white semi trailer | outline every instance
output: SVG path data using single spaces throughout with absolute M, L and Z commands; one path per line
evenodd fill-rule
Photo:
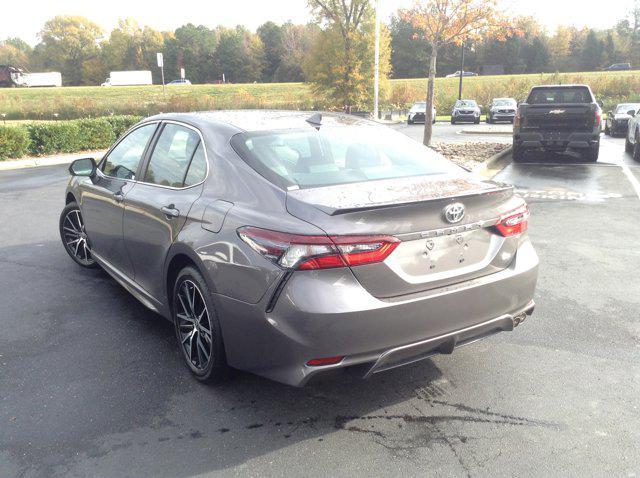
M 101 86 L 121 86 L 144 85 L 152 85 L 152 75 L 151 71 L 145 70 L 140 71 L 116 71 L 110 72 L 110 75 Z
M 17 78 L 17 83 L 19 86 L 32 87 L 58 87 L 62 86 L 62 78 L 60 72 L 42 72 L 38 73 L 22 73 Z

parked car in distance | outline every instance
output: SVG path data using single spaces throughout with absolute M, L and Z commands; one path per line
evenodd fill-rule
M 110 75 L 101 86 L 129 86 L 152 85 L 152 75 L 151 71 L 145 70 L 139 71 L 116 71 L 110 72 Z
M 176 86 L 191 85 L 191 84 L 190 80 L 186 79 L 175 79 L 168 83 L 167 82 L 167 86 Z
M 486 122 L 490 124 L 502 121 L 513 123 L 517 108 L 517 101 L 512 98 L 494 98 L 489 106 L 486 118 Z
M 89 158 L 72 162 L 59 227 L 64 248 L 74 261 L 85 268 L 99 265 L 142 303 L 174 323 L 176 342 L 187 368 L 200 380 L 215 382 L 224 378 L 228 366 L 245 370 L 291 385 L 302 386 L 313 376 L 336 368 L 351 367 L 365 377 L 453 349 L 497 332 L 514 330 L 532 311 L 539 261 L 527 234 L 529 209 L 508 185 L 481 180 L 421 144 L 383 125 L 350 115 L 278 111 L 205 112 L 164 114 L 148 118 L 131 128 L 97 163 Z
M 409 111 L 407 119 L 407 124 L 411 125 L 415 123 L 424 123 L 426 116 L 426 102 L 415 102 Z M 432 109 L 432 123 L 435 124 L 436 120 L 436 109 L 434 106 Z
M 628 127 L 628 123 L 631 118 L 635 116 L 636 112 L 640 109 L 640 103 L 623 103 L 617 105 L 615 108 L 608 112 L 606 117 L 604 131 L 606 135 L 616 136 L 617 135 L 626 135 Z
M 629 120 L 627 132 L 625 138 L 625 151 L 633 155 L 633 159 L 640 162 L 640 109 L 638 109 L 635 115 Z
M 631 64 L 629 63 L 615 63 L 606 68 L 604 71 L 626 71 L 631 70 Z
M 601 126 L 601 109 L 588 85 L 549 85 L 532 87 L 526 101 L 519 105 L 514 123 L 513 136 L 513 161 L 522 161 L 527 151 L 535 150 L 547 152 L 579 152 L 587 161 L 596 162 L 599 154 Z
M 471 122 L 476 124 L 480 123 L 481 108 L 475 100 L 469 100 L 465 99 L 463 100 L 457 100 L 454 105 L 451 115 L 451 124 L 455 124 L 461 122 Z
M 478 76 L 477 73 L 468 71 L 463 71 L 462 74 L 463 77 L 467 77 Z M 446 78 L 456 78 L 460 77 L 461 74 L 459 70 L 451 74 L 446 75 Z

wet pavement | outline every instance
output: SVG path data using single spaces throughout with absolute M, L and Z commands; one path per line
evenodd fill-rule
M 416 476 L 599 476 L 634 476 L 640 473 L 640 293 L 640 196 L 634 185 L 640 178 L 640 165 L 624 154 L 622 139 L 603 138 L 601 160 L 596 164 L 566 163 L 564 158 L 538 158 L 532 163 L 509 165 L 496 179 L 513 183 L 531 205 L 530 235 L 542 261 L 534 315 L 513 331 L 410 366 L 383 373 L 364 382 L 341 372 L 298 390 L 239 372 L 226 384 L 214 388 L 195 382 L 182 364 L 170 324 L 144 308 L 104 272 L 80 270 L 67 256 L 58 240 L 57 223 L 67 177 L 65 166 L 0 173 L 0 198 L 4 207 L 0 236 L 0 476 L 186 476 L 205 474 L 232 476 Z

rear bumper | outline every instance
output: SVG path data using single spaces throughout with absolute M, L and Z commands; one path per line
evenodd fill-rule
M 517 132 L 514 136 L 514 143 L 519 146 L 525 149 L 538 149 L 563 151 L 569 149 L 585 149 L 596 145 L 600 138 L 600 129 L 596 131 L 590 132 Z
M 498 273 L 437 289 L 386 300 L 374 298 L 361 286 L 349 269 L 295 272 L 284 287 L 271 313 L 264 312 L 273 292 L 267 294 L 261 303 L 253 305 L 222 296 L 215 296 L 219 308 L 227 358 L 230 365 L 294 386 L 302 386 L 314 375 L 336 368 L 358 366 L 365 376 L 419 360 L 435 353 L 449 353 L 456 347 L 497 332 L 514 329 L 513 317 L 533 310 L 533 296 L 537 279 L 538 258 L 528 238 L 521 245 L 512 264 Z M 339 364 L 316 367 L 306 366 L 309 359 L 344 356 Z

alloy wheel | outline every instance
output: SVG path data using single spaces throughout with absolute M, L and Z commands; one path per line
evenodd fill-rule
M 186 358 L 197 371 L 202 371 L 206 370 L 212 357 L 213 339 L 211 322 L 207 306 L 200 290 L 194 282 L 187 279 L 181 283 L 177 292 L 175 304 L 176 312 L 176 320 L 180 343 Z
M 90 246 L 82 217 L 78 209 L 71 209 L 64 217 L 62 225 L 62 232 L 64 241 L 68 251 L 78 262 L 84 265 L 91 265 L 95 263 L 94 259 L 92 258 Z

